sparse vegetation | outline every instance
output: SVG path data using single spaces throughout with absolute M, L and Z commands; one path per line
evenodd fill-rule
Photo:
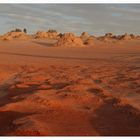
M 17 27 L 14 31 L 13 29 L 13 32 L 22 32 L 22 30 L 18 28 Z
M 49 29 L 48 32 L 51 33 L 57 33 L 57 31 L 53 29 Z
M 27 29 L 25 27 L 23 30 L 24 33 L 27 33 Z

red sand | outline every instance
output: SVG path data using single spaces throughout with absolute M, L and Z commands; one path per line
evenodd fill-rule
M 72 136 L 76 135 L 93 135 L 91 136 L 99 135 L 106 136 L 131 135 L 140 136 L 140 57 L 140 40 L 120 41 L 116 43 L 111 43 L 95 41 L 94 46 L 80 47 L 53 47 L 53 41 L 37 40 L 30 40 L 26 41 L 20 40 L 14 40 L 12 41 L 0 41 L 0 120 L 0 135 L 24 135 L 28 136 L 33 135 L 45 135 L 49 136 L 51 135 L 55 136 L 68 135 Z

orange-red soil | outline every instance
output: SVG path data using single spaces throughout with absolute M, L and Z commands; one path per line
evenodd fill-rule
M 45 135 L 46 136 L 75 136 L 85 136 L 90 135 L 94 136 L 99 135 L 106 136 L 131 135 L 140 136 L 140 41 L 121 41 L 117 43 L 97 42 L 92 46 L 83 47 L 53 47 L 52 42 L 51 41 L 37 40 L 24 41 L 18 40 L 11 41 L 1 41 L 0 44 L 0 135 L 4 135 L 41 136 Z

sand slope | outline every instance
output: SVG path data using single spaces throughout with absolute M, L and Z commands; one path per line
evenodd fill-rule
M 71 47 L 53 47 L 54 41 L 34 40 L 26 41 L 20 41 L 0 42 L 0 124 L 0 135 L 70 135 L 115 135 L 140 135 L 140 53 L 139 41 L 122 41 L 118 43 L 107 43 L 98 41 L 92 46 L 75 48 Z

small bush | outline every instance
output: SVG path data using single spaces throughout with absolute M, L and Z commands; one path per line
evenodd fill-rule
M 11 32 L 22 32 L 22 30 L 17 28 L 15 30 L 11 30 Z
M 22 32 L 22 30 L 17 28 L 16 30 L 15 28 L 15 32 Z
M 23 30 L 24 33 L 27 33 L 27 29 L 25 27 Z
M 57 31 L 53 29 L 49 29 L 48 32 L 51 33 L 57 33 Z

